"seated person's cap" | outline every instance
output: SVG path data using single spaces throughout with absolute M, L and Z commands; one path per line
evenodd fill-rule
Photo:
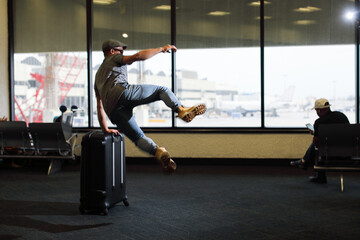
M 319 98 L 321 99 L 317 99 L 315 102 L 315 104 L 313 108 L 311 109 L 320 109 L 329 108 L 331 106 L 328 100 L 323 98 Z
M 108 40 L 104 42 L 103 41 L 102 47 L 102 51 L 104 52 L 108 51 L 113 48 L 118 47 L 123 47 L 124 51 L 127 47 L 127 45 L 119 41 L 112 39 L 110 39 Z

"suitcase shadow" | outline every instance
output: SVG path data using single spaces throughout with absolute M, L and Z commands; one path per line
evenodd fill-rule
M 92 228 L 95 228 L 112 224 L 113 223 L 105 223 L 89 225 L 80 225 L 58 224 L 53 224 L 46 221 L 38 220 L 27 217 L 33 215 L 39 216 L 48 216 L 49 220 L 55 215 L 72 216 L 78 216 L 79 214 L 78 208 L 79 204 L 77 203 L 44 202 L 29 201 L 13 200 L 0 200 L 0 225 L 3 224 L 3 225 L 37 229 L 37 230 L 52 233 L 59 233 L 80 230 Z

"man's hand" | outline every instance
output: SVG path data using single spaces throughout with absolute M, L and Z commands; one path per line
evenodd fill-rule
M 177 50 L 177 48 L 173 45 L 168 45 L 170 44 L 166 45 L 162 47 L 162 51 L 161 52 L 165 53 L 166 52 L 170 52 L 170 50 L 172 50 L 176 52 Z
M 119 131 L 115 129 L 108 129 L 104 131 L 106 132 L 105 133 L 117 135 L 120 135 Z

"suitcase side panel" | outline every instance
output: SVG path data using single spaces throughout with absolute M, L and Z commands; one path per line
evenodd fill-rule
M 81 168 L 81 202 L 86 206 L 100 205 L 99 201 L 102 201 L 104 193 L 106 190 L 106 161 L 104 161 L 105 151 L 105 142 L 100 138 L 91 132 L 83 137 L 82 145 Z
M 119 136 L 105 135 L 98 131 L 83 136 L 82 149 L 81 174 L 81 205 L 86 209 L 96 208 L 99 209 L 106 209 L 119 202 L 127 199 L 126 193 L 125 174 L 125 168 L 124 135 Z

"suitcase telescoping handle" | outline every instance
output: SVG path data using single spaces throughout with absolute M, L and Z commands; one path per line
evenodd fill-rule
M 112 185 L 113 189 L 115 188 L 116 184 L 116 151 L 115 153 L 116 149 L 115 150 L 116 146 L 117 139 L 113 133 L 112 136 Z
M 113 168 L 112 174 L 113 188 L 115 188 L 116 184 L 116 143 L 121 142 L 121 136 L 117 136 L 114 134 L 112 134 L 112 170 Z M 123 170 L 124 168 L 124 163 L 123 152 L 124 154 L 123 144 L 120 143 L 120 181 L 121 187 L 124 182 Z

